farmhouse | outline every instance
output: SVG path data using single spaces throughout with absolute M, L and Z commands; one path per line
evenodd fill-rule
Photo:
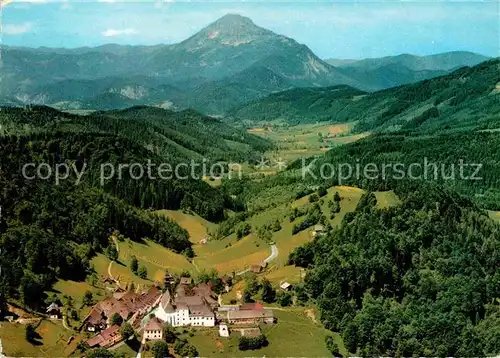
M 290 291 L 292 287 L 293 286 L 289 283 L 285 281 L 280 284 L 280 288 L 284 291 Z
M 263 269 L 262 265 L 260 264 L 253 264 L 255 265 L 251 265 L 250 270 L 254 273 L 261 273 Z
M 109 347 L 121 341 L 122 337 L 119 332 L 120 327 L 117 325 L 113 325 L 86 341 L 90 348 L 98 346 L 104 348 Z
M 275 319 L 272 310 L 262 309 L 264 310 L 250 310 L 228 311 L 227 314 L 227 319 L 230 324 L 244 325 L 248 324 L 269 323 L 274 323 Z
M 59 319 L 61 318 L 61 314 L 59 306 L 55 303 L 53 303 L 47 308 L 46 312 L 52 320 L 53 319 Z

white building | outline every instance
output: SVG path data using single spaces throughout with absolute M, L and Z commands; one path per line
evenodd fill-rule
M 228 327 L 225 323 L 221 323 L 219 326 L 219 333 L 220 337 L 229 337 L 229 332 Z
M 159 340 L 163 339 L 163 322 L 156 317 L 152 317 L 148 322 L 145 327 L 144 330 L 144 338 L 148 340 Z
M 158 318 L 174 327 L 185 326 L 196 326 L 211 327 L 215 326 L 215 315 L 208 304 L 204 301 L 203 297 L 196 296 L 188 297 L 184 297 L 173 303 L 170 295 L 168 291 L 164 293 L 159 306 L 155 313 Z

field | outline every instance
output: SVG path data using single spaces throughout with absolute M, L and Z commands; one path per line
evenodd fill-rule
M 347 355 L 339 336 L 325 329 L 318 323 L 313 321 L 312 315 L 312 311 L 304 308 L 296 308 L 298 309 L 278 310 L 273 310 L 277 319 L 277 324 L 261 326 L 262 331 L 270 341 L 269 346 L 255 351 L 238 351 L 238 334 L 233 334 L 229 339 L 218 337 L 217 331 L 213 330 L 209 330 L 197 331 L 193 337 L 186 337 L 190 342 L 196 346 L 201 356 L 220 357 L 240 357 L 257 356 L 288 357 L 292 356 L 301 357 L 322 357 L 331 356 L 326 347 L 324 342 L 325 336 L 329 334 L 333 335 L 337 342 L 342 354 Z
M 259 264 L 263 260 L 270 255 L 270 249 L 268 244 L 257 238 L 252 234 L 237 241 L 233 235 L 222 240 L 210 241 L 204 245 L 199 245 L 195 246 L 195 251 L 198 256 L 194 259 L 197 267 L 202 270 L 208 270 L 214 268 L 223 273 L 237 272 L 244 269 L 253 264 Z
M 381 208 L 386 208 L 394 206 L 401 204 L 401 201 L 393 191 L 388 191 L 384 192 L 376 192 L 374 193 L 376 197 L 377 201 L 377 205 Z
M 316 124 L 303 124 L 292 126 L 279 122 L 274 125 L 263 127 L 256 127 L 248 130 L 248 132 L 272 140 L 278 147 L 276 150 L 266 153 L 266 158 L 272 158 L 272 161 L 284 160 L 288 163 L 301 158 L 320 155 L 330 148 L 336 146 L 353 142 L 366 137 L 369 133 L 350 135 L 351 131 L 356 123 L 326 124 L 322 123 Z
M 72 353 L 75 348 L 75 344 L 67 344 L 69 338 L 73 333 L 63 327 L 61 321 L 55 321 L 43 320 L 36 330 L 40 337 L 35 344 L 29 343 L 25 338 L 25 325 L 13 323 L 0 322 L 0 338 L 3 343 L 4 354 L 8 356 L 52 357 L 66 356 Z
M 491 219 L 495 221 L 500 223 L 500 211 L 488 211 L 488 213 Z
M 164 215 L 177 222 L 178 224 L 189 232 L 191 242 L 195 244 L 199 244 L 200 240 L 206 237 L 209 231 L 215 229 L 216 225 L 204 219 L 197 215 L 186 214 L 181 211 L 167 210 L 161 210 L 156 213 Z

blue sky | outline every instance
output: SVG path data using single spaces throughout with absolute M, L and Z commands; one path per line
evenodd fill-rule
M 32 0 L 24 2 L 14 0 L 2 8 L 2 40 L 5 45 L 63 47 L 95 46 L 108 43 L 143 45 L 180 42 L 226 13 L 235 13 L 250 17 L 258 25 L 295 39 L 307 45 L 321 58 L 357 58 L 376 57 L 406 53 L 424 55 L 456 50 L 468 50 L 491 56 L 500 56 L 500 37 L 499 3 L 495 1 L 473 2 L 454 2 L 442 1 L 432 2 L 387 0 L 374 2 L 364 1 L 334 1 L 255 2 L 243 1 L 162 1 L 122 2 L 110 0 L 94 1 L 64 1 Z

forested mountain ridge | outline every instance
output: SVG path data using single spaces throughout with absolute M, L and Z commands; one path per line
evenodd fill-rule
M 403 54 L 378 58 L 370 58 L 359 60 L 341 60 L 331 59 L 325 61 L 333 66 L 338 67 L 340 71 L 344 71 L 351 76 L 356 78 L 370 88 L 374 90 L 395 87 L 428 79 L 444 75 L 449 73 L 461 67 L 467 66 L 472 67 L 491 58 L 478 54 L 465 51 L 453 51 L 434 55 L 422 56 Z
M 66 113 L 47 107 L 32 106 L 28 108 L 3 108 L 0 112 L 1 134 L 5 135 L 60 131 L 73 132 L 92 132 L 109 134 L 127 138 L 141 145 L 150 151 L 174 163 L 180 160 L 200 159 L 205 158 L 211 162 L 222 161 L 235 162 L 253 160 L 260 158 L 261 153 L 271 148 L 272 143 L 239 129 L 234 128 L 214 118 L 208 117 L 191 110 L 175 112 L 158 108 L 146 107 L 134 107 L 126 109 L 95 113 L 83 116 Z
M 351 68 L 356 67 L 366 69 L 375 69 L 390 65 L 396 65 L 407 68 L 414 71 L 451 71 L 464 66 L 474 66 L 489 59 L 489 57 L 466 51 L 453 51 L 433 55 L 421 56 L 406 54 L 402 54 L 394 56 L 389 56 L 378 58 L 370 58 L 359 60 L 345 60 L 327 59 L 325 61 L 337 67 L 344 68 Z
M 311 89 L 299 89 L 273 94 L 268 97 L 248 103 L 231 111 L 231 116 L 237 119 L 258 120 L 271 120 L 280 118 L 296 122 L 332 121 L 336 122 L 357 121 L 357 131 L 391 131 L 404 130 L 433 133 L 437 130 L 450 129 L 476 129 L 497 128 L 500 123 L 500 93 L 498 88 L 500 81 L 500 59 L 494 59 L 472 67 L 464 67 L 447 75 L 399 87 L 368 94 L 353 93 L 349 96 L 336 97 L 334 92 Z
M 178 207 L 182 200 L 186 208 L 197 209 L 196 202 L 187 197 L 198 192 L 192 185 L 170 187 L 173 183 L 158 184 L 158 193 L 153 194 L 144 180 L 131 180 L 130 176 L 125 174 L 122 180 L 115 179 L 99 186 L 99 164 L 108 162 L 115 163 L 119 160 L 139 162 L 145 158 L 146 150 L 127 140 L 107 135 L 62 132 L 58 133 L 38 133 L 27 136 L 16 136 L 0 137 L 0 146 L 7 155 L 2 156 L 0 175 L 2 214 L 0 222 L 0 264 L 7 274 L 0 275 L 0 299 L 11 297 L 20 299 L 28 308 L 39 309 L 45 293 L 58 278 L 80 280 L 92 272 L 89 261 L 97 252 L 101 252 L 113 244 L 109 238 L 114 229 L 133 240 L 140 241 L 147 237 L 174 251 L 192 255 L 188 233 L 172 220 L 152 213 L 144 209 L 156 205 Z M 24 165 L 30 163 L 37 165 L 44 163 L 54 171 L 56 166 L 64 163 L 71 168 L 66 179 L 56 183 L 54 176 L 46 177 L 49 168 L 42 171 L 44 178 L 36 177 L 36 169 L 23 174 Z M 205 203 L 210 202 L 210 197 L 217 198 L 207 185 L 204 189 Z M 74 168 L 83 174 L 79 183 Z M 222 210 L 215 203 L 213 210 Z
M 369 193 L 362 198 L 355 212 L 345 216 L 341 227 L 296 250 L 290 257 L 291 261 L 309 268 L 305 280 L 305 295 L 318 304 L 322 323 L 328 328 L 341 333 L 346 347 L 351 354 L 363 356 L 461 356 L 466 357 L 493 356 L 500 352 L 500 289 L 500 277 L 497 269 L 500 241 L 500 227 L 469 203 L 456 195 L 424 185 L 410 193 L 406 193 L 402 205 L 387 209 L 377 209 L 375 196 Z
M 434 135 L 386 134 L 376 134 L 354 143 L 331 149 L 319 158 L 310 158 L 310 171 L 318 178 L 322 167 L 333 165 L 336 170 L 340 164 L 350 165 L 353 174 L 348 177 L 346 169 L 342 174 L 338 171 L 321 182 L 330 185 L 337 185 L 340 179 L 342 184 L 356 186 L 369 190 L 396 190 L 398 194 L 403 195 L 414 190 L 425 183 L 432 182 L 461 194 L 482 208 L 493 210 L 500 210 L 500 182 L 499 178 L 500 168 L 500 160 L 498 156 L 500 149 L 500 140 L 497 132 L 463 132 Z M 378 171 L 371 176 L 357 175 L 355 169 L 358 164 L 362 170 L 366 166 L 375 165 Z M 302 165 L 300 160 L 290 166 L 291 170 Z M 314 176 L 305 176 L 309 180 L 315 181 Z M 388 166 L 386 170 L 382 171 L 384 165 Z M 463 168 L 459 167 L 462 162 Z
M 334 67 L 316 56 L 306 45 L 258 26 L 249 18 L 238 15 L 228 14 L 217 20 L 182 42 L 170 45 L 140 46 L 105 45 L 93 48 L 62 49 L 10 47 L 4 46 L 2 51 L 3 67 L 2 85 L 0 89 L 0 103 L 12 105 L 39 104 L 52 105 L 62 109 L 93 109 L 102 110 L 124 108 L 136 105 L 151 105 L 177 109 L 194 108 L 207 114 L 223 115 L 231 108 L 276 92 L 297 87 L 316 87 L 340 85 L 347 85 L 367 91 L 378 90 L 445 74 L 452 64 L 456 67 L 476 64 L 484 57 L 474 54 L 455 56 L 452 61 L 439 60 L 429 61 L 428 68 L 423 69 L 409 61 L 393 61 L 383 60 L 379 66 Z M 438 58 L 446 58 L 447 54 L 440 54 Z

